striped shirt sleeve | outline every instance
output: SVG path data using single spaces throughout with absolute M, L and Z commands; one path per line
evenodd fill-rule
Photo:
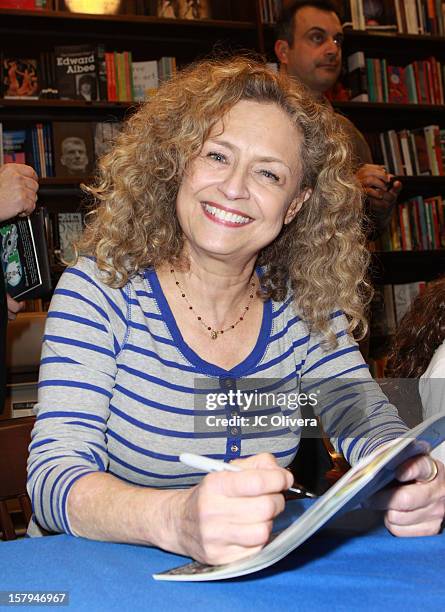
M 302 372 L 302 389 L 306 392 L 315 394 L 317 399 L 314 409 L 337 452 L 342 452 L 346 459 L 352 464 L 373 451 L 380 445 L 403 434 L 408 428 L 398 415 L 397 409 L 391 405 L 378 384 L 371 376 L 367 365 L 364 361 L 357 344 L 347 332 L 348 321 L 342 312 L 338 311 L 331 315 L 332 327 L 337 338 L 337 347 L 327 348 L 318 334 L 312 334 Z
M 92 272 L 94 264 L 87 259 L 64 273 L 56 289 L 47 318 L 42 351 L 36 423 L 33 431 L 28 464 L 28 489 L 37 523 L 47 531 L 71 533 L 66 507 L 68 494 L 75 481 L 87 473 L 107 470 L 108 461 L 105 436 L 110 400 L 116 372 L 116 358 L 125 330 L 124 303 L 114 303 L 110 296 L 103 293 Z

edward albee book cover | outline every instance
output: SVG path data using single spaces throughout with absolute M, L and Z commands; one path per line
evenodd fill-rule
M 93 101 L 98 99 L 98 70 L 97 47 L 93 45 L 72 45 L 70 46 L 59 46 L 55 47 L 55 58 L 57 89 L 61 99 Z

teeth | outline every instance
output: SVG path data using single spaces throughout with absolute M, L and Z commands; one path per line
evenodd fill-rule
M 226 211 L 216 207 L 204 203 L 204 207 L 207 212 L 216 217 L 223 220 L 239 224 L 244 224 L 248 223 L 250 219 L 246 217 Z

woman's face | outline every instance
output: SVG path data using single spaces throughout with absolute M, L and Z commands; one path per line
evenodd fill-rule
M 259 251 L 275 239 L 284 223 L 289 223 L 298 211 L 306 196 L 300 193 L 301 172 L 300 151 L 302 137 L 285 112 L 275 104 L 243 100 L 236 104 L 212 130 L 198 157 L 191 162 L 185 174 L 177 196 L 177 215 L 186 239 L 186 248 L 221 259 L 237 257 L 243 262 L 255 257 Z

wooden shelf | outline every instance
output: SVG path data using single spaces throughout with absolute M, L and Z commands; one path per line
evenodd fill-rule
M 88 109 L 95 108 L 108 110 L 123 109 L 125 110 L 131 107 L 137 107 L 138 103 L 134 101 L 123 102 L 97 101 L 73 100 L 64 100 L 56 98 L 52 99 L 40 98 L 39 99 L 13 98 L 10 99 L 0 98 L 0 109 L 5 108 L 64 108 L 73 109 L 84 108 Z
M 121 24 L 154 25 L 161 27 L 178 26 L 182 28 L 188 28 L 193 29 L 198 28 L 256 30 L 256 22 L 252 21 L 227 20 L 219 19 L 185 19 L 163 18 L 152 16 L 129 14 L 118 14 L 114 15 L 98 14 L 77 13 L 66 11 L 38 10 L 10 9 L 0 8 L 0 16 L 4 22 L 8 17 L 12 22 L 19 18 L 23 21 L 24 19 L 39 20 L 41 22 L 54 20 L 54 22 L 67 21 L 84 21 L 104 23 L 108 22 Z M 36 28 L 40 25 L 36 23 Z
M 407 104 L 385 103 L 356 102 L 346 101 L 334 101 L 333 106 L 337 111 L 349 117 L 362 133 L 381 132 L 391 129 L 401 130 L 405 128 L 410 129 L 436 123 L 443 125 L 445 114 L 445 105 Z
M 373 252 L 370 270 L 373 281 L 379 284 L 389 284 L 408 283 L 423 280 L 429 281 L 445 273 L 445 249 L 437 249 L 439 250 L 419 251 L 411 251 Z
M 426 114 L 435 113 L 439 114 L 443 117 L 445 113 L 445 105 L 406 104 L 386 103 L 358 102 L 348 101 L 335 101 L 331 104 L 337 109 L 346 111 L 371 113 L 375 114 L 380 113 L 383 111 L 398 114 L 404 112 Z
M 403 187 L 398 199 L 400 202 L 412 197 L 419 195 L 426 197 L 430 197 L 438 195 L 445 195 L 445 176 L 431 176 L 427 175 L 425 176 L 402 176 L 398 177 L 402 183 Z

